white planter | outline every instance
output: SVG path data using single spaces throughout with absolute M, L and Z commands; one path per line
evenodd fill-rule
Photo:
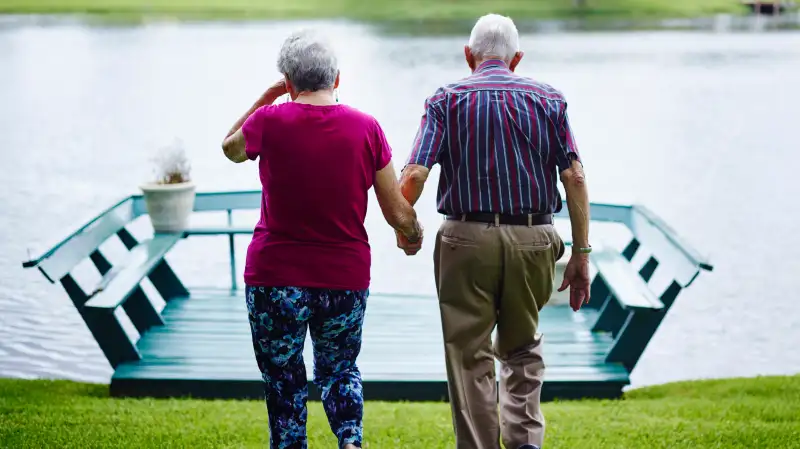
M 191 182 L 174 184 L 159 184 L 151 183 L 140 186 L 143 193 L 147 211 L 149 215 L 155 232 L 160 233 L 171 233 L 183 231 L 188 227 L 190 217 L 194 207 L 195 193 L 195 185 Z

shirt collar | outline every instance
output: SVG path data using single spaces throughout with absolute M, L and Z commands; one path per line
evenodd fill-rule
M 475 73 L 483 73 L 490 70 L 494 70 L 501 69 L 505 71 L 510 71 L 507 65 L 504 61 L 497 59 L 490 59 L 481 63 L 475 71 Z

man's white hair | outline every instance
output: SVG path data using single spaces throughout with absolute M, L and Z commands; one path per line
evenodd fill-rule
M 495 14 L 489 14 L 480 18 L 473 27 L 468 45 L 473 55 L 478 59 L 487 59 L 491 57 L 497 58 L 508 61 L 512 59 L 519 50 L 519 36 L 518 31 L 513 21 L 508 17 Z

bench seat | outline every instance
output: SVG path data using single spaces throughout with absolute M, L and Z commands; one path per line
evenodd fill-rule
M 84 306 L 91 309 L 102 309 L 113 310 L 124 304 L 127 299 L 137 290 L 140 282 L 154 270 L 168 252 L 182 237 L 178 234 L 157 234 L 153 238 L 140 243 L 130 251 L 126 260 L 109 271 L 103 277 Z
M 618 252 L 610 248 L 604 248 L 593 252 L 590 259 L 597 270 L 598 275 L 602 277 L 616 301 L 625 309 L 664 309 L 664 304 L 652 292 L 646 283 L 628 261 Z

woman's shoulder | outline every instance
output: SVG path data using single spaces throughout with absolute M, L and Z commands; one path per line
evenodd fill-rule
M 354 121 L 363 124 L 367 128 L 373 129 L 376 128 L 380 128 L 380 124 L 376 118 L 372 115 L 355 107 L 347 105 L 340 105 L 344 114 L 349 118 Z

